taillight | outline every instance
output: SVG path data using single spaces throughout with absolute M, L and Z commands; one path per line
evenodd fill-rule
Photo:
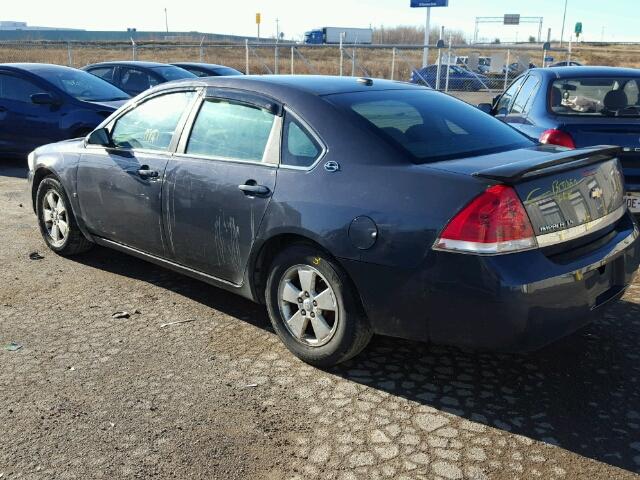
M 575 143 L 571 135 L 567 133 L 560 130 L 554 129 L 548 129 L 540 135 L 539 141 L 544 144 L 551 144 L 566 147 L 571 149 L 575 149 L 576 147 Z
M 447 225 L 434 245 L 434 249 L 479 254 L 493 254 L 508 253 L 536 248 L 537 243 L 531 223 L 524 207 L 513 188 L 505 185 L 495 185 L 490 187 L 464 207 Z

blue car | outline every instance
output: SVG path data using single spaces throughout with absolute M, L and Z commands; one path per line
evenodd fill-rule
M 28 156 L 32 202 L 43 239 L 51 250 L 63 256 L 78 254 L 97 244 L 122 251 L 266 304 L 275 331 L 293 353 L 310 364 L 327 367 L 348 359 L 364 349 L 373 333 L 470 347 L 521 351 L 534 349 L 567 334 L 595 319 L 622 295 L 632 281 L 640 260 L 640 232 L 624 204 L 618 147 L 596 147 L 572 151 L 538 143 L 454 97 L 409 83 L 363 78 L 277 75 L 217 77 L 171 82 L 149 90 L 110 117 L 85 138 L 41 147 Z
M 445 90 L 447 79 L 447 68 L 449 73 L 448 88 L 450 90 L 477 91 L 488 88 L 489 79 L 484 75 L 472 72 L 466 69 L 456 65 L 441 65 L 440 70 L 440 77 L 439 90 Z M 427 86 L 431 88 L 436 88 L 438 73 L 437 75 L 438 65 L 430 65 L 418 70 L 414 70 L 411 75 L 410 82 Z
M 101 78 L 121 89 L 131 96 L 135 96 L 152 87 L 170 81 L 188 78 L 194 78 L 196 75 L 177 66 L 154 62 L 136 61 L 118 61 L 114 62 L 105 62 L 84 66 L 83 70 Z
M 640 70 L 612 67 L 575 66 L 571 67 L 555 67 L 551 69 L 533 69 L 518 77 L 503 94 L 495 99 L 493 105 L 483 104 L 481 108 L 525 134 L 543 143 L 554 144 L 569 148 L 577 148 L 603 144 L 609 144 L 623 147 L 620 159 L 624 171 L 628 206 L 633 213 L 640 215 Z
M 233 68 L 222 65 L 196 62 L 179 62 L 177 63 L 172 63 L 172 65 L 179 67 L 190 72 L 199 77 L 218 76 L 228 76 L 243 75 L 243 73 Z
M 85 136 L 127 100 L 129 95 L 106 82 L 80 70 L 57 65 L 21 63 L 23 64 L 0 64 L 0 153 L 7 155 L 23 156 L 41 145 L 65 139 Z

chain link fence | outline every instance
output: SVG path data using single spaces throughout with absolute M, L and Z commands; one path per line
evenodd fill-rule
M 516 76 L 531 66 L 544 66 L 553 56 L 553 61 L 562 61 L 571 59 L 571 52 L 564 49 L 543 50 L 541 45 L 510 46 L 490 45 L 471 45 L 429 46 L 428 67 L 422 69 L 423 47 L 419 45 L 314 45 L 286 43 L 264 43 L 224 44 L 156 42 L 143 43 L 105 42 L 23 42 L 0 42 L 0 62 L 35 62 L 61 64 L 76 67 L 104 61 L 133 60 L 164 62 L 188 61 L 222 64 L 250 74 L 312 74 L 362 76 L 415 82 L 449 93 L 470 103 L 490 102 L 493 97 L 502 92 Z

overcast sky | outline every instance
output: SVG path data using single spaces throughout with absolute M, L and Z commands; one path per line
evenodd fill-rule
M 270 36 L 275 33 L 277 17 L 287 38 L 300 38 L 304 31 L 321 26 L 366 26 L 420 25 L 424 23 L 425 8 L 409 8 L 409 0 L 321 0 L 315 1 L 291 0 L 114 0 L 91 2 L 85 0 L 1 0 L 0 20 L 25 21 L 32 25 L 80 28 L 92 30 L 121 30 L 132 27 L 142 30 L 164 30 L 164 7 L 168 9 L 169 29 L 175 31 L 193 31 L 245 35 L 256 35 L 255 12 L 262 12 L 261 36 Z M 553 38 L 559 38 L 565 0 L 449 0 L 450 7 L 432 9 L 432 23 L 464 31 L 471 37 L 476 16 L 501 16 L 506 13 L 518 13 L 524 16 L 544 16 L 544 32 L 551 26 Z M 600 41 L 604 30 L 604 41 L 640 41 L 640 0 L 568 0 L 566 35 L 572 32 L 577 21 L 583 22 L 584 40 Z M 521 40 L 526 40 L 529 35 L 537 35 L 537 24 L 519 26 L 485 25 L 480 28 L 480 37 L 499 37 L 504 41 Z

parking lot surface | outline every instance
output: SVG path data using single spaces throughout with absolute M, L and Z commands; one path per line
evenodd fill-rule
M 0 479 L 174 478 L 212 479 L 423 479 L 635 478 L 640 469 L 640 288 L 637 280 L 623 299 L 598 322 L 534 354 L 525 356 L 479 353 L 379 337 L 357 358 L 328 372 L 309 367 L 292 356 L 273 333 L 264 308 L 207 285 L 110 250 L 98 248 L 73 259 L 64 259 L 47 250 L 40 236 L 26 190 L 26 162 L 3 160 L 0 164 L 0 358 Z M 112 318 L 119 311 L 129 312 L 129 318 Z M 45 258 L 29 258 L 36 251 Z

